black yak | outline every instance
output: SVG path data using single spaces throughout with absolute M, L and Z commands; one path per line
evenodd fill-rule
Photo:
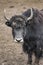
M 29 9 L 26 11 L 21 14 L 23 15 L 16 15 L 10 18 L 12 19 L 9 20 L 5 17 L 7 21 L 5 24 L 10 27 L 12 28 L 12 34 L 15 42 L 23 42 L 23 51 L 27 53 L 28 55 L 28 64 L 32 65 L 30 64 L 32 64 L 32 55 L 34 52 L 36 59 L 35 60 L 35 64 L 38 65 L 39 65 L 39 61 L 41 56 L 42 56 L 43 46 L 43 9 L 39 11 L 40 10 L 32 8 L 30 9 Z

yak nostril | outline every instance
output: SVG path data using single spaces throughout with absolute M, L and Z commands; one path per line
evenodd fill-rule
M 16 39 L 17 42 L 20 42 L 22 40 L 20 39 L 21 40 Z

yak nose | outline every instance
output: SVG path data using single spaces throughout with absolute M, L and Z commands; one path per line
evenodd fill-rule
M 20 42 L 22 40 L 20 39 L 16 39 L 17 42 Z
M 15 40 L 14 38 L 14 42 L 19 42 L 23 43 L 23 39 L 21 38 L 18 39 L 17 37 Z

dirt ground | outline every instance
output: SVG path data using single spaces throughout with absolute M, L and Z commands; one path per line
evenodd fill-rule
M 29 8 L 32 8 L 30 7 L 35 8 L 42 9 L 43 7 L 43 0 L 35 0 L 37 1 L 33 0 L 22 0 L 24 1 L 20 0 L 15 1 L 17 0 L 0 0 L 0 65 L 28 65 L 26 64 L 27 62 L 27 54 L 24 53 L 22 49 L 22 44 L 18 43 L 14 43 L 12 35 L 12 32 L 11 31 L 13 30 L 5 25 L 6 20 L 4 18 L 4 9 L 6 9 L 6 15 L 8 18 L 12 18 L 10 17 L 14 15 L 16 14 L 16 15 L 20 14 Z M 40 60 L 40 65 L 43 65 L 43 59 Z M 34 63 L 34 59 L 33 57 L 33 61 Z

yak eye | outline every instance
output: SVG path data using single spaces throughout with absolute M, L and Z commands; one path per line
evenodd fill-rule
M 20 25 L 18 28 L 21 29 Z

